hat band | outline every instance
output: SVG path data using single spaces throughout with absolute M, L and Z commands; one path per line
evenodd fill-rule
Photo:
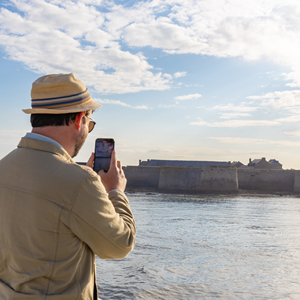
M 58 97 L 54 98 L 38 99 L 32 99 L 32 108 L 50 108 L 48 109 L 55 108 L 60 108 L 84 103 L 90 100 L 91 96 L 87 88 L 84 92 L 68 96 Z

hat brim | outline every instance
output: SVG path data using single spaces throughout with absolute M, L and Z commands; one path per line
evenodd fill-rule
M 83 111 L 94 110 L 100 108 L 102 105 L 93 101 L 92 102 L 81 105 L 70 107 L 69 108 L 67 107 L 53 109 L 47 108 L 37 108 L 23 109 L 22 111 L 27 114 L 63 114 L 74 113 Z

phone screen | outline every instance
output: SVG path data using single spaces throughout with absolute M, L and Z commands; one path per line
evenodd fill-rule
M 94 165 L 94 169 L 97 173 L 101 170 L 103 170 L 106 172 L 109 170 L 111 158 L 111 155 L 114 148 L 114 140 L 110 138 L 97 138 L 95 144 L 95 154 Z

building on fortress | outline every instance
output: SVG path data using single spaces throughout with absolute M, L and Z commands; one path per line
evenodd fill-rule
M 239 163 L 239 166 L 243 164 L 239 162 L 230 163 L 232 162 L 228 161 L 230 162 L 207 161 L 198 161 L 176 160 L 163 160 L 149 159 L 146 161 L 139 161 L 139 166 L 158 167 L 177 167 L 198 168 L 204 168 L 208 167 L 213 168 L 223 168 L 236 167 Z
M 247 166 L 247 167 L 257 169 L 265 169 L 269 170 L 278 169 L 282 169 L 282 164 L 278 163 L 280 162 L 274 159 L 270 159 L 268 162 L 264 156 L 263 158 L 259 159 L 250 160 L 252 159 L 250 157 L 249 162 Z

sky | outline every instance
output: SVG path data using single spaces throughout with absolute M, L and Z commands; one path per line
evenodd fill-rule
M 30 91 L 32 82 L 42 75 L 73 72 L 89 89 L 94 100 L 104 105 L 92 115 L 97 124 L 74 161 L 86 162 L 94 149 L 94 142 L 97 137 L 115 138 L 117 155 L 123 165 L 138 165 L 139 160 L 156 159 L 216 161 L 240 161 L 246 165 L 250 159 L 262 158 L 279 160 L 284 169 L 300 169 L 299 151 L 300 141 L 300 2 L 296 0 L 160 0 L 138 1 L 80 0 L 76 1 L 60 0 L 1 0 L 0 5 L 0 80 L 1 84 L 0 159 L 16 147 L 21 137 L 31 130 L 29 116 L 21 111 L 31 105 Z

